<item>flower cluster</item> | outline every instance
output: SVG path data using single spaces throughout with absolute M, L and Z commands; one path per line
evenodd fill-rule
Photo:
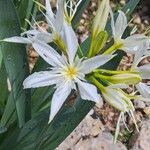
M 128 26 L 126 14 L 122 11 L 118 11 L 118 17 L 115 19 L 112 11 L 109 5 L 109 0 L 102 0 L 98 9 L 97 14 L 93 22 L 91 34 L 90 48 L 87 51 L 87 55 L 83 55 L 82 50 L 79 44 L 75 33 L 72 27 L 72 20 L 82 0 L 75 3 L 71 0 L 57 0 L 57 11 L 55 15 L 53 12 L 49 0 L 46 0 L 44 8 L 46 12 L 41 11 L 45 18 L 49 27 L 48 31 L 43 30 L 36 21 L 35 24 L 39 27 L 38 29 L 32 26 L 32 29 L 21 34 L 21 37 L 12 37 L 2 40 L 8 42 L 24 43 L 31 44 L 32 46 L 37 52 L 50 66 L 50 70 L 46 71 L 36 72 L 26 78 L 23 84 L 25 88 L 35 88 L 54 85 L 56 89 L 52 97 L 49 121 L 49 124 L 56 115 L 73 89 L 78 90 L 80 95 L 83 100 L 89 100 L 102 104 L 102 97 L 112 106 L 121 111 L 117 126 L 118 129 L 120 120 L 124 118 L 124 113 L 128 113 L 133 119 L 135 121 L 134 115 L 133 114 L 134 108 L 132 100 L 137 100 L 150 101 L 150 87 L 143 83 L 142 84 L 142 79 L 150 79 L 150 65 L 139 66 L 140 61 L 144 58 L 150 55 L 150 38 L 143 34 L 132 34 L 124 39 L 124 34 Z M 115 71 L 102 67 L 113 58 L 116 57 L 118 49 L 134 55 L 134 61 L 130 69 L 123 71 L 119 70 Z M 106 29 L 106 25 L 110 17 L 111 23 L 112 34 L 109 35 Z M 137 90 L 130 94 L 126 93 L 126 89 L 131 85 Z M 56 44 L 60 51 L 57 51 L 48 44 L 52 42 Z M 116 135 L 117 138 L 118 131 L 117 129 Z M 107 43 L 111 40 L 110 44 Z

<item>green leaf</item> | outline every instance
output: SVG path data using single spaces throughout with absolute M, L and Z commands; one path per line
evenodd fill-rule
M 36 114 L 35 113 L 40 111 L 46 108 L 47 106 L 49 109 L 50 105 L 50 102 L 52 98 L 52 96 L 54 92 L 55 88 L 54 90 L 53 86 L 49 86 L 51 87 L 44 87 L 33 90 L 32 95 L 32 109 L 33 107 L 32 111 L 32 115 Z
M 64 107 L 56 117 L 53 122 L 49 125 L 48 126 L 49 108 L 41 112 L 32 119 L 26 123 L 24 127 L 23 128 L 19 130 L 17 136 L 16 134 L 10 137 L 3 141 L 3 144 L 1 144 L 0 148 L 5 150 L 6 149 L 7 150 L 9 146 L 6 142 L 12 141 L 15 137 L 17 140 L 12 142 L 11 149 L 14 150 L 26 150 L 30 149 L 35 150 L 37 149 L 42 150 L 51 149 L 55 149 L 57 145 L 61 143 L 61 141 L 65 139 L 65 138 L 68 134 L 68 132 L 71 132 L 72 128 L 74 128 L 79 124 L 80 120 L 84 118 L 84 117 L 93 106 L 94 102 L 91 106 L 91 102 L 87 101 L 86 104 L 82 99 L 78 98 L 74 106 L 70 107 L 64 106 Z M 80 114 L 81 111 L 82 113 L 82 109 L 84 109 L 84 113 Z
M 26 19 L 30 21 L 31 19 L 32 21 L 32 16 L 35 17 L 36 15 L 36 13 L 37 9 L 35 4 L 33 0 L 21 0 L 20 4 L 19 2 L 18 12 L 20 19 L 21 23 L 21 27 L 23 27 L 25 29 L 29 29 L 29 25 L 28 24 L 25 20 Z
M 87 6 L 89 4 L 90 0 L 83 0 L 78 7 L 78 8 L 72 22 L 73 28 L 76 28 L 77 24 L 78 23 L 83 12 Z
M 27 59 L 26 48 L 23 46 L 18 44 L 2 43 L 1 42 L 0 48 L 2 51 L 4 62 L 9 79 L 11 84 L 12 90 L 12 95 L 15 102 L 18 118 L 20 128 L 22 126 L 23 126 L 26 121 L 30 119 L 30 94 L 27 90 L 23 90 L 23 85 L 22 87 L 23 80 L 27 77 L 29 73 Z M 0 0 L 0 39 L 2 39 L 20 34 L 20 29 L 18 17 L 16 13 L 15 8 L 11 0 Z
M 16 111 L 15 106 L 15 102 L 12 95 L 14 93 L 10 93 L 9 97 L 8 98 L 7 104 L 6 105 L 5 110 L 1 119 L 0 124 L 3 126 L 8 127 L 13 123 L 14 123 L 15 120 L 17 120 Z
M 130 0 L 124 7 L 122 10 L 123 11 L 126 13 L 127 11 L 127 16 L 129 17 L 133 12 L 135 9 L 137 5 L 140 1 L 141 0 Z
M 0 49 L 0 67 L 1 69 L 2 59 L 2 53 Z
M 7 81 L 7 75 L 5 67 L 3 62 L 2 61 L 2 65 L 0 69 L 0 119 L 2 115 L 5 107 L 5 104 L 9 94 L 8 90 Z

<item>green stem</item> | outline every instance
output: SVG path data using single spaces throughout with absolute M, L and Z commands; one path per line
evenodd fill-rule
M 84 56 L 82 50 L 80 46 L 78 48 L 77 54 L 78 52 L 79 57 L 82 58 Z
M 88 58 L 92 57 L 93 53 L 93 40 L 91 40 L 90 48 L 87 56 Z
M 138 72 L 136 71 L 129 71 L 131 70 L 127 71 L 116 71 L 103 69 L 97 69 L 92 72 L 96 73 L 100 73 L 105 74 L 103 73 L 108 74 L 114 75 L 118 74 L 122 74 L 131 73 L 138 74 Z
M 104 87 L 95 77 L 91 76 L 87 78 L 93 83 L 94 84 L 95 84 L 100 91 L 105 91 L 105 88 Z
M 103 75 L 98 73 L 94 73 L 94 77 L 105 80 L 108 80 L 109 78 L 109 76 L 105 76 Z
M 114 43 L 113 45 L 106 50 L 103 54 L 110 54 L 112 52 L 116 50 L 116 47 Z

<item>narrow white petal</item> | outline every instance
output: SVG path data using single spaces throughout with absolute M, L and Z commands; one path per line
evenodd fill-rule
M 111 27 L 113 36 L 115 37 L 116 34 L 114 33 L 116 32 L 115 29 L 114 16 L 111 8 L 110 6 L 110 11 L 111 23 Z
M 122 98 L 122 95 L 121 97 L 120 93 L 117 92 L 117 90 L 112 88 L 112 89 L 108 87 L 107 89 L 107 93 L 103 93 L 103 95 L 106 101 L 107 102 L 114 107 L 120 110 L 121 111 L 125 112 L 126 111 L 128 106 L 127 105 Z
M 64 85 L 57 88 L 53 96 L 51 104 L 51 108 L 50 112 L 49 123 L 51 122 L 60 109 L 69 95 L 71 91 L 71 89 L 70 84 L 65 83 Z
M 113 58 L 115 55 L 99 55 L 94 57 L 93 57 L 82 62 L 81 68 L 81 72 L 85 74 L 87 74 L 93 71 L 95 71 L 93 70 L 103 65 Z
M 64 0 L 58 0 L 58 7 L 56 15 L 55 23 L 53 24 L 55 24 L 55 28 L 57 33 L 61 32 L 63 26 L 64 18 L 64 5 L 63 7 L 64 3 Z
M 25 32 L 22 33 L 21 36 L 27 35 L 29 38 L 34 38 L 38 39 L 38 40 L 43 42 L 48 43 L 52 42 L 53 38 L 52 39 L 52 34 L 49 33 L 45 31 L 45 33 L 43 30 L 43 32 L 33 29 L 35 30 L 29 30 Z
M 34 88 L 47 86 L 55 84 L 59 82 L 60 78 L 60 77 L 54 74 L 53 74 L 49 71 L 43 71 L 39 72 L 36 72 L 31 75 L 24 80 L 23 85 L 25 89 L 30 88 Z
M 146 64 L 148 65 L 145 65 L 138 67 L 138 71 L 139 71 L 142 78 L 143 79 L 150 79 L 150 64 Z
M 63 59 L 62 59 L 61 55 L 58 54 L 52 47 L 45 43 L 38 41 L 40 40 L 35 40 L 32 45 L 33 47 L 42 58 L 48 63 L 53 66 L 61 66 L 62 64 Z
M 49 43 L 53 41 L 53 39 L 52 34 L 44 32 L 41 32 L 34 37 L 40 41 L 47 43 Z
M 136 85 L 136 87 L 137 89 L 144 98 L 149 98 L 150 100 L 150 87 L 145 84 L 140 82 L 140 83 Z
M 32 41 L 27 38 L 15 36 L 13 37 L 3 39 L 3 41 L 8 42 L 17 43 L 30 44 L 31 42 Z
M 50 0 L 45 0 L 46 10 L 46 11 L 50 18 L 54 18 L 54 12 L 53 14 L 52 9 L 50 4 Z
M 127 19 L 124 13 L 125 12 L 119 11 L 119 14 L 115 23 L 115 38 L 121 38 L 127 26 Z
M 75 57 L 75 55 L 77 51 L 78 45 L 78 41 L 74 31 L 73 31 L 72 27 L 65 23 L 64 26 L 64 35 L 67 48 L 68 58 L 69 56 L 69 62 L 72 63 Z
M 77 80 L 77 82 L 79 90 L 80 95 L 82 99 L 87 100 L 94 101 L 94 102 L 102 104 L 102 99 L 100 95 L 98 94 L 97 89 L 94 85 L 80 81 L 81 80 Z
M 21 36 L 28 35 L 33 35 L 34 36 L 40 33 L 38 30 L 32 29 L 34 30 L 29 30 L 22 33 L 21 32 Z

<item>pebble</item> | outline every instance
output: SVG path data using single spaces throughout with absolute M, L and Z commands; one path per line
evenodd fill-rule
M 145 103 L 144 102 L 139 100 L 135 100 L 134 102 L 134 106 L 137 110 L 137 108 L 144 109 L 145 107 Z
M 132 150 L 150 150 L 150 141 L 149 143 L 150 135 L 150 119 L 143 121 L 140 126 L 140 131 L 138 134 L 137 130 L 133 135 L 133 136 L 130 140 L 129 145 Z

